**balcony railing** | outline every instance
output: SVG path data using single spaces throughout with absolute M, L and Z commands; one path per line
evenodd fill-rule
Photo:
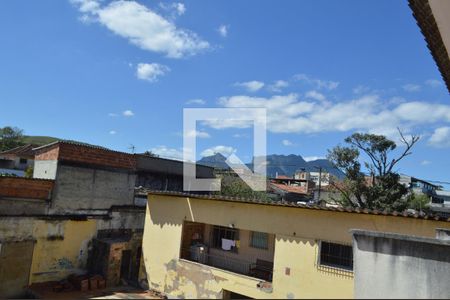
M 225 270 L 271 282 L 273 273 L 273 262 L 263 260 L 256 257 L 252 260 L 240 259 L 237 254 L 234 254 L 238 257 L 230 257 L 229 255 L 211 254 L 206 247 L 197 246 L 185 249 L 183 248 L 181 252 L 181 258 L 187 260 Z

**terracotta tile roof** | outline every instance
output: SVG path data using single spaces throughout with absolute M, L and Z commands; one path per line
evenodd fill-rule
M 265 201 L 257 199 L 243 198 L 213 195 L 203 195 L 183 192 L 165 191 L 150 190 L 150 189 L 141 188 L 136 190 L 136 194 L 147 195 L 163 195 L 194 198 L 199 199 L 213 200 L 217 201 L 236 202 L 249 204 L 262 205 L 288 207 L 302 209 L 307 209 L 338 212 L 343 213 L 351 213 L 375 215 L 412 218 L 418 219 L 431 220 L 450 222 L 450 219 L 436 214 L 427 214 L 411 213 L 406 211 L 402 212 L 394 211 L 381 211 L 377 210 L 353 208 L 335 207 L 326 207 L 315 204 L 308 204 L 296 203 L 273 201 L 269 200 Z
M 27 144 L 22 146 L 21 146 L 8 150 L 1 152 L 0 151 L 0 155 L 11 156 L 16 156 L 26 158 L 34 158 L 34 155 L 35 151 L 33 150 L 36 145 L 31 144 Z
M 448 51 L 446 48 L 439 29 L 428 0 L 409 0 L 409 5 L 413 12 L 413 14 L 421 31 L 425 38 L 428 47 L 437 65 L 450 93 L 450 59 Z
M 307 193 L 306 187 L 298 186 L 287 185 L 282 183 L 278 183 L 270 182 L 270 187 L 271 187 L 285 191 L 291 193 L 303 194 L 306 195 Z

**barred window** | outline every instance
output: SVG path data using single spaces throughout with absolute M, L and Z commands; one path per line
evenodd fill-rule
M 215 248 L 221 249 L 222 247 L 222 239 L 234 240 L 239 240 L 239 234 L 238 229 L 231 228 L 220 226 L 214 226 L 212 232 L 212 247 Z
M 257 232 L 251 232 L 251 235 L 250 246 L 254 248 L 263 249 L 268 249 L 268 235 L 267 233 Z
M 353 255 L 352 246 L 345 245 L 327 242 L 322 241 L 320 248 L 320 264 L 322 265 L 350 270 L 353 270 Z

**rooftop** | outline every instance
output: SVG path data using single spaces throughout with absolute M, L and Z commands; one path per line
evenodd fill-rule
M 14 155 L 19 157 L 30 158 L 34 158 L 34 149 L 35 145 L 31 144 L 28 144 L 21 146 L 8 150 L 1 152 L 0 151 L 0 156 L 5 155 Z
M 144 195 L 162 195 L 180 197 L 185 197 L 217 201 L 221 201 L 260 205 L 286 207 L 300 209 L 306 209 L 338 212 L 343 213 L 351 213 L 362 214 L 377 215 L 410 218 L 441 221 L 450 222 L 450 218 L 443 217 L 437 214 L 429 213 L 431 214 L 418 213 L 391 211 L 383 211 L 367 209 L 334 207 L 327 207 L 314 204 L 290 203 L 268 200 L 264 200 L 224 196 L 212 195 L 204 195 L 182 192 L 162 191 L 158 191 L 142 188 L 136 193 L 140 193 Z
M 448 53 L 450 46 L 450 27 L 448 27 L 450 15 L 450 1 L 422 0 L 409 0 L 409 5 L 413 12 L 413 14 L 424 36 L 431 53 L 447 86 L 450 93 L 450 58 Z

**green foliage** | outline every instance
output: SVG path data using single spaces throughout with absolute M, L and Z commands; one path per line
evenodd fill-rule
M 251 199 L 256 199 L 268 202 L 269 198 L 265 192 L 254 191 L 239 177 L 233 174 L 224 174 L 219 177 L 221 177 L 221 191 L 216 193 L 217 195 L 235 197 L 239 197 Z
M 60 139 L 54 137 L 44 136 L 23 136 L 22 141 L 25 144 L 31 144 L 35 145 L 40 146 L 46 145 L 54 142 L 60 140 Z
M 33 166 L 29 166 L 25 171 L 25 177 L 28 178 L 33 178 L 34 169 Z
M 160 156 L 150 151 L 146 151 L 142 154 L 146 156 L 158 158 Z
M 0 128 L 0 151 L 4 151 L 8 150 L 24 145 L 23 141 L 22 143 L 23 132 L 21 129 L 14 127 L 7 126 L 3 128 Z
M 400 176 L 392 170 L 398 162 L 405 157 L 411 154 L 410 150 L 419 139 L 417 136 L 412 136 L 410 140 L 407 140 L 400 131 L 401 140 L 405 145 L 404 151 L 396 158 L 390 158 L 391 153 L 397 148 L 396 143 L 381 135 L 355 133 L 344 140 L 350 146 L 338 146 L 329 151 L 328 158 L 338 168 L 346 174 L 346 179 L 340 183 L 331 182 L 333 186 L 340 191 L 341 197 L 333 200 L 346 207 L 377 209 L 380 210 L 392 210 L 403 211 L 409 207 L 410 197 L 406 196 L 408 192 L 407 188 L 399 182 Z M 369 159 L 369 161 L 364 162 L 364 166 L 370 171 L 371 177 L 366 177 L 361 170 L 360 155 L 362 151 Z
M 410 196 L 409 208 L 416 209 L 414 210 L 428 212 L 430 209 L 430 201 L 431 203 L 430 197 L 424 194 L 420 194 L 412 193 Z

